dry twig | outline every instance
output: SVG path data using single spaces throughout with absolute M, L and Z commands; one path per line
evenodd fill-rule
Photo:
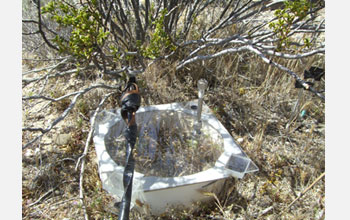
M 286 207 L 284 211 L 286 211 L 297 201 L 307 192 L 319 181 L 325 176 L 325 172 L 323 173 L 309 186 L 295 199 Z
M 31 207 L 39 203 L 40 201 L 41 203 L 41 200 L 51 193 L 55 190 L 56 190 L 58 186 L 57 186 L 53 188 L 48 191 L 38 199 L 34 202 L 28 205 L 28 207 Z
M 108 94 L 103 98 L 94 112 L 94 113 L 91 119 L 91 127 L 86 141 L 85 144 L 84 152 L 83 153 L 78 160 L 78 161 L 75 168 L 76 170 L 81 160 L 80 178 L 79 181 L 79 196 L 84 212 L 84 216 L 86 220 L 88 220 L 89 219 L 84 202 L 83 182 L 83 178 L 85 167 L 85 158 L 88 152 L 89 148 L 89 144 L 91 140 L 94 129 L 95 119 L 102 106 L 109 96 L 110 96 L 116 92 L 113 92 Z

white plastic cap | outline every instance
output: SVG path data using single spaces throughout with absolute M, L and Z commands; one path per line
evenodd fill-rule
M 198 90 L 198 94 L 199 98 L 203 98 L 205 89 L 207 88 L 208 82 L 204 79 L 200 79 L 197 84 L 199 92 Z

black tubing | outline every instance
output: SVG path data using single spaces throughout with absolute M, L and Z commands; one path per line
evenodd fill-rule
M 125 169 L 123 174 L 123 178 L 124 194 L 122 200 L 120 204 L 120 211 L 118 219 L 121 220 L 128 220 L 129 218 L 130 205 L 132 192 L 132 187 L 134 171 L 134 166 L 135 162 L 132 153 L 135 145 L 136 139 L 137 127 L 136 123 L 127 128 L 124 134 L 126 138 L 127 141 L 126 146 L 126 164 Z M 128 112 L 128 117 L 130 121 L 133 114 Z
M 118 220 L 129 220 L 130 205 L 131 201 L 132 191 L 132 185 L 133 181 L 134 169 L 135 162 L 133 156 L 133 150 L 136 142 L 137 134 L 137 126 L 135 118 L 135 114 L 139 107 L 141 102 L 141 100 L 135 78 L 131 77 L 126 88 L 124 89 L 124 93 L 121 99 L 122 103 L 121 114 L 124 120 L 128 124 L 127 128 L 124 133 L 126 140 L 126 162 L 125 169 L 123 175 L 123 180 L 124 194 L 122 200 L 120 204 L 120 209 L 119 213 Z

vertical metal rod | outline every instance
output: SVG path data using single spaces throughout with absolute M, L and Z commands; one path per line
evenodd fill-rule
M 206 80 L 204 79 L 200 79 L 197 84 L 198 90 L 198 103 L 197 118 L 197 122 L 200 122 L 201 120 L 202 106 L 205 90 L 207 88 L 207 84 L 208 84 Z
M 199 100 L 198 98 L 198 102 L 197 115 L 197 123 L 200 123 L 201 122 L 201 118 L 202 106 L 203 99 L 201 97 Z
M 200 135 L 201 123 L 202 123 L 201 120 L 202 109 L 203 101 L 205 90 L 206 89 L 208 84 L 206 80 L 204 79 L 200 79 L 197 84 L 198 90 L 198 98 L 197 115 L 197 120 L 195 124 L 195 129 L 198 135 L 199 133 Z

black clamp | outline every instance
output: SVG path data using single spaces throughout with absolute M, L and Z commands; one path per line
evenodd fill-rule
M 325 70 L 321 68 L 316 67 L 312 67 L 308 70 L 305 70 L 304 73 L 304 79 L 312 79 L 316 81 L 320 81 L 321 79 L 325 74 Z M 314 82 L 312 81 L 306 81 L 304 85 L 303 85 L 298 81 L 296 79 L 295 84 L 295 88 L 303 88 L 304 90 L 314 85 Z
M 139 107 L 140 107 L 141 101 L 141 95 L 140 97 L 138 86 L 137 86 L 135 77 L 130 77 L 129 81 L 122 93 L 121 104 L 121 114 L 124 120 L 128 125 L 129 126 L 134 124 L 135 122 L 135 114 Z M 132 114 L 127 114 L 130 113 Z

